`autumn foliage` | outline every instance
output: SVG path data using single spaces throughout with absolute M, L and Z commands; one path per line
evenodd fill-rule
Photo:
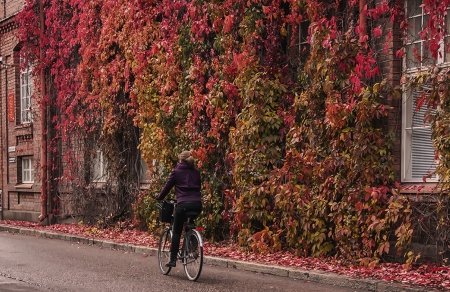
M 148 193 L 139 193 L 139 188 L 124 188 L 121 192 L 133 196 L 134 215 L 152 229 L 156 228 L 156 211 L 153 199 L 176 161 L 177 153 L 192 148 L 203 176 L 204 213 L 201 220 L 209 237 L 217 240 L 228 238 L 236 239 L 241 246 L 265 253 L 293 248 L 299 255 L 335 255 L 364 264 L 374 263 L 394 249 L 411 260 L 414 256 L 406 250 L 412 236 L 411 211 L 408 201 L 394 190 L 393 147 L 398 134 L 387 127 L 388 115 L 398 113 L 391 105 L 399 103 L 400 91 L 381 75 L 380 59 L 389 54 L 398 61 L 403 51 L 392 51 L 393 32 L 408 29 L 402 0 L 382 1 L 369 0 L 361 11 L 358 1 L 282 0 L 272 1 L 250 0 L 207 1 L 43 0 L 44 30 L 39 23 L 39 1 L 28 0 L 24 9 L 18 16 L 24 51 L 36 64 L 36 73 L 43 69 L 52 79 L 52 89 L 36 97 L 57 109 L 51 124 L 58 131 L 55 140 L 94 139 L 109 159 L 107 164 L 121 180 L 135 183 L 132 157 L 123 154 L 139 149 L 152 174 Z M 80 185 L 84 179 L 72 169 L 68 177 Z M 444 37 L 430 27 L 428 38 L 439 40 Z M 69 166 L 78 161 L 70 152 L 65 156 Z M 425 1 L 426 5 L 444 6 L 434 1 Z M 365 15 L 366 25 L 360 26 L 360 15 Z M 436 15 L 444 11 L 434 8 Z M 449 172 L 444 164 L 443 173 Z

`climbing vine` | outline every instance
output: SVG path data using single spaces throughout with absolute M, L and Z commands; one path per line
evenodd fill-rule
M 380 1 L 262 0 L 191 1 L 43 0 L 43 11 L 39 10 L 39 1 L 28 0 L 23 11 L 17 17 L 20 24 L 19 37 L 38 70 L 45 69 L 52 78 L 52 88 L 36 98 L 45 99 L 55 110 L 50 118 L 55 158 L 64 150 L 65 156 L 49 162 L 54 169 L 62 168 L 58 181 L 78 190 L 73 196 L 85 200 L 95 189 L 90 174 L 98 150 L 106 156 L 109 187 L 107 193 L 111 202 L 108 211 L 115 217 L 133 210 L 135 218 L 152 230 L 157 227 L 154 196 L 160 191 L 181 150 L 192 149 L 203 177 L 204 212 L 201 221 L 211 239 L 236 239 L 244 247 L 265 253 L 292 247 L 300 255 L 335 255 L 367 265 L 374 264 L 394 249 L 411 260 L 414 256 L 408 249 L 413 229 L 410 204 L 398 191 L 394 170 L 394 147 L 399 138 L 398 131 L 386 122 L 393 116 L 398 120 L 398 106 L 401 102 L 401 91 L 392 80 L 383 74 L 380 62 L 386 55 L 391 55 L 391 62 L 399 62 L 404 54 L 403 48 L 392 46 L 397 41 L 395 31 L 408 29 L 403 0 Z M 439 177 L 446 181 L 449 175 L 445 105 L 447 101 L 446 74 L 428 74 L 436 93 L 428 96 L 425 104 L 442 107 L 432 118 L 435 144 L 440 156 Z M 426 1 L 424 6 L 430 14 L 429 24 L 421 37 L 430 41 L 430 50 L 437 59 L 439 42 L 445 37 L 445 8 L 449 1 Z M 141 192 L 140 156 L 149 168 L 148 191 Z M 40 12 L 44 14 L 45 28 L 39 22 Z

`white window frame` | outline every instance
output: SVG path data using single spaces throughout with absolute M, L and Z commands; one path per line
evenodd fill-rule
M 415 111 L 415 100 L 420 94 L 418 90 L 405 88 L 403 96 L 402 119 L 402 165 L 401 169 L 402 177 L 402 182 L 423 182 L 429 171 L 434 173 L 438 161 L 434 159 L 434 148 L 432 144 L 431 135 L 432 134 L 430 123 L 423 123 L 423 116 L 427 108 L 425 104 L 419 111 Z M 435 173 L 431 178 L 426 179 L 427 182 L 437 182 L 438 178 Z M 416 173 L 421 170 L 424 171 L 418 174 Z M 416 147 L 416 152 L 411 151 Z M 430 136 L 429 141 L 427 136 Z M 418 141 L 423 141 L 419 143 Z
M 31 156 L 25 156 L 21 158 L 22 166 L 22 174 L 21 172 L 22 178 L 22 183 L 33 183 L 34 181 L 34 172 L 33 157 Z
M 32 70 L 30 65 L 28 62 L 25 66 L 24 64 L 26 61 L 22 56 L 20 59 L 21 66 L 20 77 L 20 122 L 23 124 L 32 122 L 31 105 L 31 97 L 32 83 L 31 72 Z
M 402 135 L 401 150 L 401 182 L 424 183 L 424 177 L 426 177 L 426 182 L 438 182 L 438 177 L 434 174 L 430 179 L 427 175 L 428 171 L 434 172 L 438 161 L 434 159 L 434 154 L 431 158 L 431 151 L 428 142 L 428 137 L 425 142 L 417 143 L 413 141 L 413 134 L 419 139 L 430 135 L 429 142 L 432 143 L 431 136 L 431 126 L 420 121 L 422 116 L 427 109 L 425 104 L 419 112 L 415 111 L 414 99 L 417 94 L 416 89 L 404 86 L 403 90 L 402 105 Z M 416 59 L 409 59 L 414 57 L 410 48 L 414 45 L 419 47 L 421 58 L 424 49 L 425 41 L 421 40 L 418 34 L 426 25 L 427 17 L 423 12 L 423 8 L 419 6 L 423 2 L 419 0 L 406 0 L 405 5 L 408 21 L 412 26 L 408 32 L 408 38 L 405 44 L 406 48 L 406 53 L 403 60 L 403 66 L 405 75 L 410 77 L 419 73 L 429 65 L 434 64 L 440 67 L 445 67 L 450 65 L 450 53 L 445 53 L 445 42 L 442 40 L 438 55 L 438 59 L 434 62 L 425 62 L 429 59 L 421 60 L 420 64 Z M 408 3 L 416 2 L 416 13 L 412 13 L 408 8 Z M 446 22 L 450 29 L 450 16 L 447 15 Z M 420 169 L 425 172 L 421 175 L 416 173 Z M 418 153 L 413 152 L 414 147 Z M 428 162 L 430 167 L 425 167 Z M 430 54 L 427 58 L 431 58 Z M 413 123 L 414 116 L 416 118 Z

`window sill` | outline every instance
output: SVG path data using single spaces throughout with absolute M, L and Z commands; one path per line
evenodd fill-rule
M 149 190 L 150 188 L 150 183 L 148 182 L 141 182 L 140 187 L 141 190 Z
M 23 188 L 27 189 L 31 189 L 33 185 L 33 183 L 19 183 L 21 184 L 16 184 L 15 187 L 16 189 Z
M 405 183 L 407 184 L 402 184 L 400 191 L 401 194 L 409 195 L 418 194 L 436 194 L 441 192 L 441 189 L 438 188 L 438 184 L 436 183 L 419 184 Z
M 95 181 L 91 182 L 89 186 L 95 189 L 101 189 L 106 187 L 107 183 L 106 181 Z
M 16 130 L 21 129 L 32 127 L 32 122 L 27 122 L 25 123 L 19 124 L 14 127 Z

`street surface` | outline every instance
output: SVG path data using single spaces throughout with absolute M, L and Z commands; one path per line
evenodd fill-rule
M 186 279 L 181 263 L 172 270 L 168 277 L 160 273 L 155 256 L 147 256 L 140 253 L 128 253 L 121 251 L 101 248 L 97 246 L 81 245 L 72 242 L 0 232 L 0 291 L 4 292 L 21 291 L 25 292 L 48 291 L 81 291 L 85 292 L 92 291 L 125 292 L 160 291 L 267 291 L 300 292 L 304 291 L 319 292 L 362 292 L 362 290 L 314 283 L 290 278 L 267 275 L 234 269 L 204 265 L 202 273 L 197 282 L 192 282 Z

